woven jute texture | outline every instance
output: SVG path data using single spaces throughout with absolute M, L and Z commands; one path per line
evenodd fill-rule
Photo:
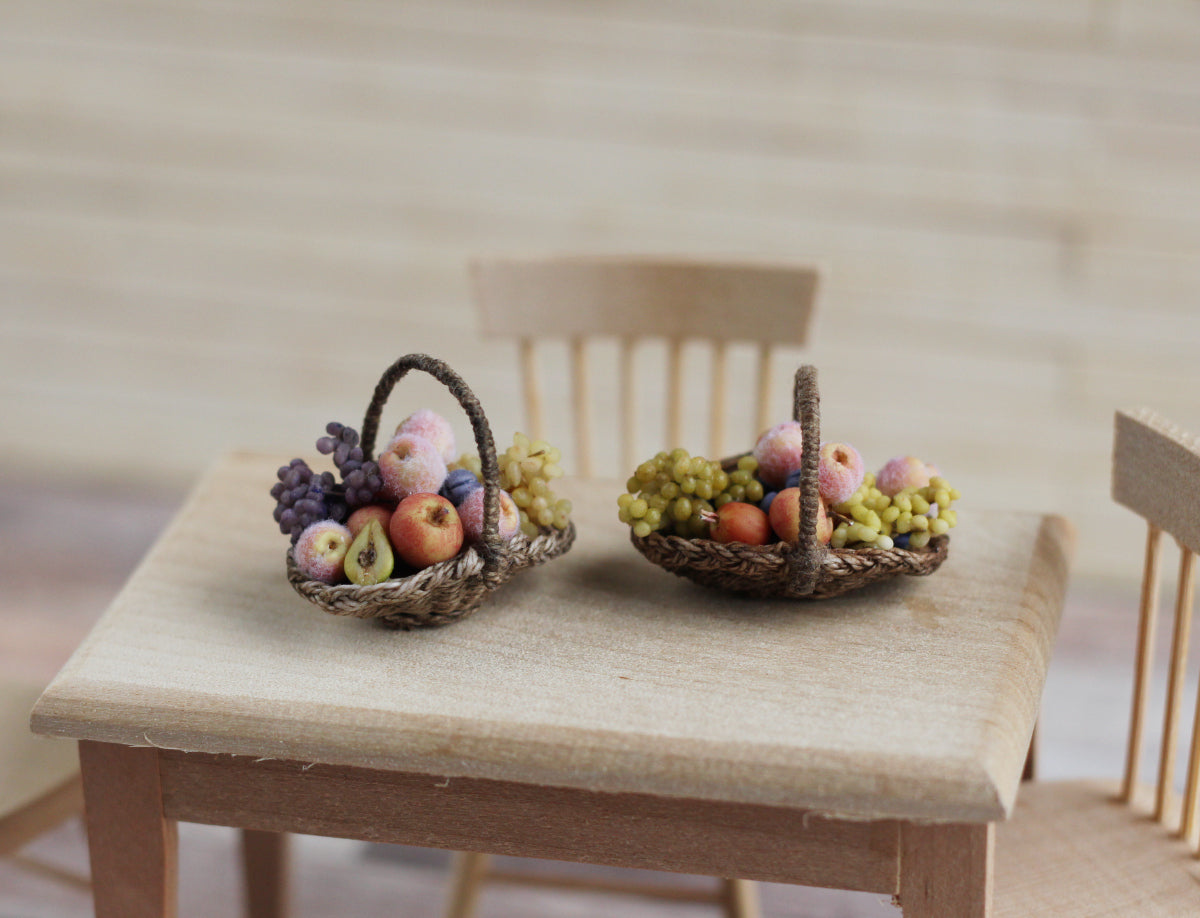
M 917 550 L 898 548 L 831 549 L 817 541 L 819 449 L 807 447 L 820 444 L 819 400 L 815 367 L 804 365 L 796 372 L 792 415 L 802 426 L 804 441 L 799 489 L 801 509 L 799 538 L 796 543 L 776 543 L 760 546 L 652 533 L 643 539 L 631 534 L 631 542 L 647 559 L 672 572 L 706 586 L 765 598 L 820 599 L 838 595 L 877 581 L 900 575 L 928 575 L 937 569 L 948 555 L 949 537 L 939 536 L 931 539 L 927 547 Z
M 563 530 L 544 528 L 532 541 L 520 534 L 507 542 L 499 537 L 499 468 L 493 437 L 481 405 L 464 380 L 443 361 L 423 354 L 411 354 L 397 360 L 381 377 L 365 414 L 360 442 L 366 460 L 372 458 L 382 410 L 394 386 L 413 368 L 429 373 L 451 391 L 469 417 L 481 462 L 484 491 L 484 539 L 479 545 L 468 547 L 456 557 L 402 577 L 366 587 L 352 584 L 329 585 L 305 578 L 297 568 L 290 548 L 287 554 L 287 580 L 299 594 L 331 614 L 378 620 L 389 628 L 404 629 L 442 625 L 462 618 L 479 608 L 488 594 L 520 571 L 567 552 L 575 538 L 574 524 Z

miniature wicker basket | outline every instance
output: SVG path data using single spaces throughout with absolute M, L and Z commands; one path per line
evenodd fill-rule
M 890 548 L 833 549 L 816 541 L 819 450 L 805 448 L 802 455 L 800 485 L 801 512 L 799 538 L 796 543 L 778 542 L 762 546 L 651 533 L 643 539 L 631 534 L 632 544 L 650 561 L 678 575 L 707 586 L 764 598 L 816 599 L 835 596 L 887 578 L 902 575 L 928 575 L 939 567 L 948 554 L 949 536 L 935 536 L 924 549 Z M 795 377 L 793 418 L 801 423 L 805 443 L 820 443 L 819 406 L 815 367 L 802 365 Z M 731 457 L 722 464 L 732 466 L 739 457 Z
M 532 540 L 520 533 L 506 542 L 499 537 L 499 465 L 491 430 L 479 402 L 462 378 L 441 360 L 422 354 L 411 354 L 397 360 L 381 377 L 365 415 L 361 433 L 361 445 L 365 459 L 372 459 L 382 408 L 395 385 L 413 368 L 429 373 L 452 392 L 470 419 L 482 467 L 484 494 L 484 536 L 481 544 L 464 548 L 456 557 L 408 575 L 367 586 L 351 584 L 330 585 L 305 578 L 296 565 L 290 548 L 287 553 L 288 580 L 299 594 L 331 614 L 378 620 L 388 627 L 405 630 L 446 624 L 464 617 L 479 608 L 486 596 L 520 571 L 565 553 L 574 541 L 576 531 L 572 522 L 565 529 L 545 528 Z

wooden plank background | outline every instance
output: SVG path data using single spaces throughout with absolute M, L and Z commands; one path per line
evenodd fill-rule
M 583 2 L 579 0 L 287 0 L 8 0 L 0 6 L 0 439 L 5 477 L 48 488 L 65 481 L 181 488 L 220 453 L 238 447 L 306 454 L 328 418 L 357 422 L 379 374 L 395 356 L 417 349 L 448 358 L 479 392 L 501 440 L 521 424 L 514 346 L 482 339 L 464 268 L 471 254 L 553 251 L 678 253 L 811 260 L 827 266 L 813 345 L 776 362 L 778 414 L 786 415 L 791 370 L 802 359 L 821 367 L 825 434 L 857 444 L 872 466 L 905 451 L 937 461 L 971 504 L 1063 511 L 1080 525 L 1080 574 L 1135 578 L 1142 539 L 1135 516 L 1111 503 L 1108 486 L 1113 409 L 1146 405 L 1200 432 L 1200 54 L 1200 8 L 1192 2 L 865 0 Z M 396 420 L 414 407 L 452 408 L 434 385 L 414 381 L 398 399 Z M 650 407 L 635 420 L 649 450 L 662 421 Z M 754 391 L 746 360 L 729 398 Z M 598 347 L 593 365 L 599 378 L 616 350 Z M 685 446 L 702 449 L 706 436 L 695 418 Z M 748 424 L 730 432 L 732 451 L 754 436 Z M 653 371 L 665 352 L 650 344 L 640 362 Z M 689 348 L 689 364 L 702 375 L 706 357 Z M 615 415 L 615 393 L 597 411 Z

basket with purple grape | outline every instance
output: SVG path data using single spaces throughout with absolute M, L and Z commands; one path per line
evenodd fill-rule
M 286 558 L 288 580 L 299 594 L 329 613 L 378 620 L 389 627 L 403 629 L 449 623 L 478 609 L 488 594 L 522 570 L 567 552 L 575 537 L 570 502 L 556 497 L 550 483 L 562 475 L 557 449 L 519 434 L 500 461 L 484 411 L 464 380 L 441 360 L 412 353 L 395 362 L 381 377 L 365 415 L 361 433 L 339 423 L 330 423 L 316 445 L 319 452 L 330 457 L 337 471 L 316 472 L 299 457 L 280 469 L 270 495 L 275 499 L 275 521 L 292 542 Z M 424 408 L 407 416 L 377 457 L 374 449 L 383 407 L 396 384 L 413 368 L 429 373 L 452 392 L 470 420 L 478 453 L 456 456 L 453 430 L 446 419 Z

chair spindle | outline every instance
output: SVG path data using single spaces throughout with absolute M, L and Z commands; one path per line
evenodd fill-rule
M 538 381 L 534 338 L 519 338 L 520 359 L 526 417 L 527 433 L 531 439 L 544 439 L 545 427 L 541 393 Z
M 682 445 L 682 404 L 683 394 L 682 339 L 672 338 L 668 342 L 667 399 L 668 406 L 667 441 L 671 449 Z
M 621 338 L 619 345 L 619 376 L 621 416 L 625 421 L 614 426 L 620 429 L 622 465 L 619 475 L 622 479 L 632 475 L 638 461 L 636 450 L 637 411 L 633 353 L 635 343 L 633 338 Z
M 713 460 L 724 456 L 725 427 L 727 404 L 726 400 L 727 380 L 727 350 L 724 341 L 718 341 L 713 344 L 710 402 L 710 432 L 709 455 Z
M 1136 789 L 1140 763 L 1140 754 L 1149 687 L 1153 663 L 1155 625 L 1157 616 L 1159 573 L 1158 562 L 1162 530 L 1150 522 L 1148 526 L 1140 599 L 1137 653 L 1135 664 L 1134 689 L 1124 776 L 1120 798 L 1127 803 L 1132 802 Z
M 760 344 L 758 354 L 757 403 L 756 428 L 752 434 L 751 442 L 756 442 L 761 433 L 772 426 L 772 419 L 770 399 L 772 368 L 771 349 L 769 344 L 765 342 Z
M 586 343 L 584 337 L 576 337 L 571 340 L 572 383 L 577 464 L 577 472 L 583 477 L 591 477 L 593 469 L 592 461 L 590 407 L 591 398 L 588 380 L 588 365 Z
M 1174 776 L 1174 756 L 1177 743 L 1178 716 L 1186 670 L 1191 621 L 1191 553 L 1183 548 L 1181 555 L 1179 585 L 1176 596 L 1175 613 L 1167 694 L 1154 816 L 1156 820 L 1161 822 L 1165 820 Z

